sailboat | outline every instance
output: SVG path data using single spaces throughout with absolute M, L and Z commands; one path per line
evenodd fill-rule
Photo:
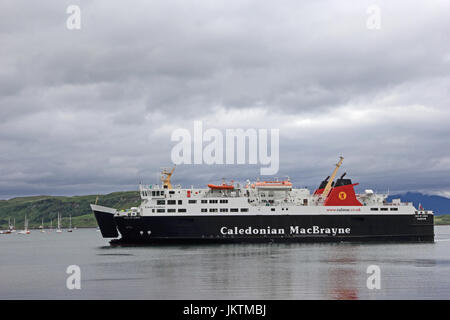
M 56 232 L 59 233 L 63 232 L 62 231 L 61 226 L 61 216 L 59 212 L 58 213 L 58 221 L 57 228 Z
M 45 233 L 46 232 L 44 228 L 44 222 L 42 217 L 42 223 L 40 227 L 41 231 L 41 233 Z
M 69 230 L 68 228 L 67 232 L 72 232 L 72 227 L 71 218 L 71 214 L 69 217 Z
M 12 226 L 10 220 L 10 218 L 8 218 L 8 229 L 3 231 L 0 231 L 0 234 L 11 234 L 12 230 Z
M 30 234 L 30 231 L 28 229 L 28 222 L 27 217 L 25 214 L 24 226 L 24 230 L 19 231 L 18 234 Z

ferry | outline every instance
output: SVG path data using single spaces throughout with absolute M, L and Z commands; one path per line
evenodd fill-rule
M 341 156 L 332 174 L 322 181 L 314 193 L 306 188 L 294 188 L 289 178 L 250 182 L 242 184 L 236 183 L 208 184 L 206 188 L 186 188 L 172 186 L 171 179 L 175 168 L 161 170 L 161 185 L 139 185 L 141 205 L 127 210 L 120 210 L 95 204 L 90 204 L 103 238 L 114 238 L 109 242 L 113 245 L 175 243 L 188 243 L 297 242 L 434 242 L 434 216 L 432 211 L 415 208 L 412 203 L 394 199 L 390 202 L 387 201 L 388 194 L 379 194 L 370 189 L 358 194 L 354 191 L 358 183 L 354 183 L 344 174 L 335 179 L 343 160 Z

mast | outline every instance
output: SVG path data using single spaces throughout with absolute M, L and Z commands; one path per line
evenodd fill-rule
M 176 166 L 174 166 L 171 170 L 170 172 L 168 168 L 163 168 L 161 172 L 161 180 L 163 183 L 163 188 L 166 189 L 173 189 L 172 185 L 171 184 L 171 177 L 174 171 Z
M 339 161 L 336 165 L 336 167 L 333 172 L 329 179 L 327 184 L 325 187 L 323 192 L 321 196 L 321 199 L 326 199 L 331 189 L 332 185 L 333 182 L 337 174 L 339 168 L 342 164 L 344 158 L 341 155 Z

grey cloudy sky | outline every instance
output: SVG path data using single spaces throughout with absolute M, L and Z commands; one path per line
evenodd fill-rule
M 75 1 L 47 0 L 36 1 L 2 0 L 0 4 L 0 198 L 44 194 L 66 195 L 99 193 L 135 189 L 139 179 L 152 184 L 160 167 L 170 165 L 171 133 L 178 128 L 192 129 L 195 120 L 202 120 L 205 128 L 280 128 L 280 176 L 289 175 L 298 186 L 316 186 L 332 169 L 340 154 L 345 157 L 343 170 L 364 188 L 395 192 L 416 191 L 450 195 L 450 1 L 305 1 L 292 0 L 272 1 L 250 0 Z M 208 166 L 180 165 L 173 180 L 177 183 L 199 186 L 225 178 L 240 180 L 258 177 L 260 166 Z M 68 30 L 66 9 L 71 3 L 81 7 L 81 30 Z M 368 6 L 373 4 L 381 8 L 381 30 L 369 30 L 366 26 Z

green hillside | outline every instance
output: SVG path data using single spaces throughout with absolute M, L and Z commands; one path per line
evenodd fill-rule
M 435 216 L 434 219 L 435 225 L 450 225 L 450 214 L 444 214 L 446 215 Z
M 62 221 L 63 227 L 67 227 L 69 223 L 69 215 L 72 215 L 72 225 L 78 227 L 96 227 L 97 225 L 89 205 L 95 203 L 97 195 L 88 195 L 86 196 L 75 196 L 71 197 L 57 196 L 44 196 L 22 197 L 5 200 L 0 200 L 0 229 L 6 229 L 8 225 L 8 218 L 11 218 L 11 223 L 15 217 L 17 230 L 23 228 L 25 213 L 29 221 L 29 228 L 36 228 L 41 224 L 42 218 L 47 228 L 52 218 L 54 228 L 57 222 L 57 215 L 59 211 L 62 216 Z M 130 191 L 128 192 L 117 192 L 98 196 L 98 204 L 119 209 L 126 209 L 140 204 L 139 191 Z

